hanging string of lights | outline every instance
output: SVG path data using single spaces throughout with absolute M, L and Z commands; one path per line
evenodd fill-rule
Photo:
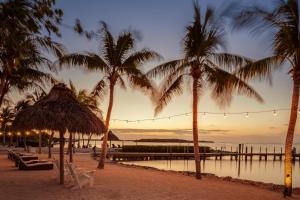
M 223 115 L 224 118 L 226 118 L 231 115 L 243 115 L 247 118 L 251 116 L 249 115 L 256 114 L 267 113 L 271 113 L 274 115 L 272 116 L 277 116 L 279 111 L 288 111 L 291 109 L 287 108 L 280 108 L 278 109 L 264 110 L 256 111 L 252 111 L 234 112 L 206 112 L 208 111 L 202 112 L 198 112 L 198 115 L 201 115 L 205 117 L 209 115 Z M 131 123 L 136 123 L 148 121 L 153 121 L 169 119 L 170 120 L 173 118 L 179 117 L 190 116 L 192 115 L 192 112 L 187 112 L 189 113 L 184 113 L 167 116 L 154 118 L 148 118 L 135 120 L 119 119 L 112 119 L 113 122 L 118 122 L 116 121 Z M 299 112 L 300 115 L 300 109 L 298 112 Z

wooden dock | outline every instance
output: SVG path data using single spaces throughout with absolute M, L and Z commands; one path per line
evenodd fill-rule
M 107 156 L 113 160 L 127 160 L 125 161 L 134 160 L 185 160 L 194 159 L 194 154 L 192 153 L 149 153 L 129 152 L 108 152 Z M 213 153 L 200 153 L 200 158 L 201 160 L 205 160 L 210 158 L 214 158 L 217 160 L 221 160 L 225 157 L 227 157 L 231 160 L 243 160 L 247 161 L 248 160 L 252 161 L 254 156 L 255 157 L 256 157 L 260 160 L 271 160 L 267 158 L 272 158 L 272 160 L 282 160 L 285 154 L 281 153 L 252 153 L 244 152 L 246 153 L 230 152 L 215 152 Z M 300 154 L 293 154 L 293 160 L 296 161 L 300 161 Z

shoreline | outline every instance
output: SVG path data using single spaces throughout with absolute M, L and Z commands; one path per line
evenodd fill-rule
M 201 173 L 202 176 L 208 178 L 212 178 L 223 181 L 239 183 L 260 188 L 261 188 L 275 192 L 282 193 L 284 186 L 282 185 L 257 181 L 249 180 L 245 179 L 233 178 L 230 176 L 226 176 L 224 177 L 218 176 L 212 173 Z M 180 174 L 186 176 L 193 177 L 195 176 L 195 172 L 185 171 L 180 171 L 168 170 L 160 169 L 153 167 L 142 166 L 133 164 L 126 164 L 115 161 L 111 161 L 110 164 L 120 165 L 120 166 L 132 168 L 137 168 L 141 169 L 158 171 L 168 173 Z M 300 194 L 300 187 L 297 187 L 293 188 L 293 193 L 296 194 Z

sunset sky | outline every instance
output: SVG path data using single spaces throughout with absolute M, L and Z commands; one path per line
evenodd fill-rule
M 64 10 L 64 24 L 73 25 L 76 18 L 80 19 L 84 27 L 89 30 L 94 30 L 99 27 L 99 21 L 105 21 L 115 37 L 121 31 L 129 28 L 140 31 L 142 39 L 138 44 L 137 49 L 146 47 L 158 52 L 164 57 L 164 61 L 182 57 L 182 51 L 181 46 L 185 28 L 193 20 L 193 0 L 128 0 L 124 1 L 118 0 L 66 0 L 58 2 L 58 6 Z M 226 119 L 221 115 L 199 116 L 199 140 L 205 140 L 243 142 L 284 142 L 285 135 L 289 118 L 289 111 L 278 111 L 276 118 L 272 113 L 252 114 L 247 118 L 243 115 L 229 115 Z M 199 111 L 206 112 L 241 112 L 278 109 L 279 108 L 290 108 L 291 84 L 291 79 L 287 74 L 287 66 L 274 75 L 272 88 L 267 82 L 252 82 L 251 84 L 262 96 L 265 102 L 261 104 L 252 99 L 244 97 L 235 97 L 229 108 L 221 109 L 215 104 L 208 91 L 200 98 Z M 191 129 L 192 121 L 191 116 L 180 117 L 162 120 L 133 123 L 111 121 L 111 128 L 123 139 L 150 138 L 175 138 L 192 139 Z M 113 119 L 136 120 L 154 117 L 154 107 L 149 98 L 138 91 L 116 89 L 115 100 L 112 115 Z M 256 59 L 271 55 L 270 46 L 265 37 L 254 38 L 246 32 L 228 32 L 227 42 L 229 47 L 226 51 Z M 62 27 L 62 38 L 57 40 L 65 45 L 69 52 L 88 51 L 98 51 L 98 41 L 88 41 L 84 38 L 75 34 L 72 30 Z M 70 78 L 78 88 L 92 89 L 97 81 L 102 77 L 101 73 L 90 73 L 75 69 L 70 70 L 64 70 L 57 75 L 59 79 L 67 82 Z M 174 99 L 158 117 L 191 112 L 192 105 L 190 89 L 186 88 L 185 94 Z M 218 7 L 227 1 L 209 1 L 211 5 Z M 300 142 L 299 123 L 297 124 L 295 142 Z M 107 99 L 100 105 L 105 115 L 107 107 Z M 143 68 L 144 72 L 150 69 L 157 63 L 151 63 Z M 202 9 L 206 7 L 208 1 L 199 0 Z

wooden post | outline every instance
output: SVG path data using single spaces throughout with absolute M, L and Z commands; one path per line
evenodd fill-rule
M 42 133 L 43 132 L 39 131 L 39 148 L 38 153 L 41 154 L 42 138 Z
M 218 152 L 217 151 L 217 147 L 215 148 L 216 150 L 216 154 L 215 159 L 218 160 L 218 155 L 217 157 Z
M 232 152 L 233 154 L 232 149 L 232 145 L 231 147 L 231 151 L 230 149 L 231 155 L 230 156 L 230 160 L 232 160 Z
M 280 156 L 279 160 L 280 159 L 281 162 L 282 160 L 282 148 L 281 146 Z
M 242 146 L 243 145 L 239 144 L 238 154 L 238 158 L 240 162 L 241 156 L 241 152 Z
M 62 130 L 59 132 L 60 138 L 60 184 L 63 185 L 64 183 L 64 142 L 65 144 L 64 137 L 64 132 Z
M 245 152 L 245 161 L 247 161 L 248 155 L 247 156 L 248 151 L 248 147 L 246 145 Z
M 267 146 L 266 149 L 265 159 L 267 162 Z
M 276 156 L 275 151 L 276 153 L 275 145 L 274 147 L 274 156 L 273 160 L 276 161 Z
M 253 157 L 253 146 L 251 146 L 251 151 L 250 160 L 252 163 Z
M 261 148 L 260 146 L 259 153 L 259 161 L 261 161 Z

